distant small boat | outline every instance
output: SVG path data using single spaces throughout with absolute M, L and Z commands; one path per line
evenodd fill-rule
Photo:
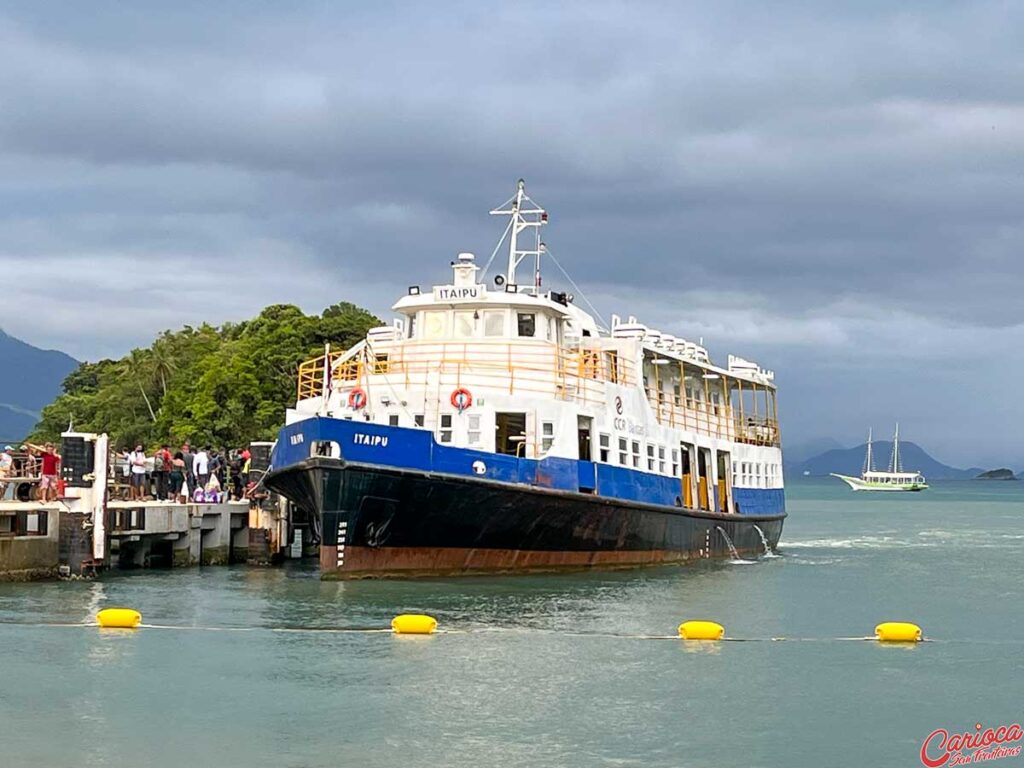
M 899 428 L 897 422 L 893 443 L 893 447 L 888 471 L 875 471 L 872 443 L 872 435 L 869 429 L 865 461 L 861 476 L 857 478 L 836 473 L 829 474 L 844 481 L 855 491 L 921 491 L 928 488 L 925 478 L 920 472 L 904 472 L 899 455 Z

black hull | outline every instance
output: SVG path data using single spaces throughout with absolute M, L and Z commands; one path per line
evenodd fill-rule
M 457 476 L 347 463 L 340 459 L 314 458 L 266 475 L 266 486 L 286 497 L 322 524 L 321 573 L 323 578 L 399 577 L 575 570 L 590 568 L 627 568 L 733 556 L 729 541 L 740 555 L 755 556 L 764 553 L 761 531 L 772 549 L 779 543 L 785 514 L 760 516 L 709 513 Z

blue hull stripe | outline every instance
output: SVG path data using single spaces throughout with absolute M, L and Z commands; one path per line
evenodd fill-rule
M 288 426 L 281 430 L 272 460 L 274 469 L 281 469 L 307 459 L 311 454 L 312 444 L 317 441 L 337 442 L 341 457 L 348 461 L 467 476 L 478 476 L 502 482 L 525 484 L 569 491 L 592 490 L 599 496 L 676 507 L 681 491 L 680 480 L 643 471 L 600 463 L 555 457 L 534 460 L 438 444 L 431 433 L 424 430 L 381 425 L 358 421 L 315 417 Z M 780 489 L 733 488 L 734 499 L 740 513 L 761 515 L 782 514 L 785 510 L 784 490 Z M 474 464 L 483 465 L 483 473 L 474 470 Z

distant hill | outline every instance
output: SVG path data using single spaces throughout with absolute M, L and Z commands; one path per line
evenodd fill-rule
M 792 473 L 801 474 L 807 472 L 811 475 L 827 475 L 832 472 L 855 476 L 859 476 L 862 470 L 866 449 L 866 443 L 849 449 L 832 449 L 804 461 L 791 464 L 787 463 L 787 470 Z M 972 479 L 984 470 L 979 468 L 959 469 L 941 463 L 933 458 L 915 443 L 900 441 L 901 462 L 905 471 L 919 471 L 928 479 Z M 887 441 L 876 441 L 873 445 L 876 468 L 885 470 L 892 450 L 892 443 Z
M 843 448 L 842 444 L 833 438 L 823 437 L 792 444 L 786 442 L 783 447 L 784 460 L 787 466 L 794 465 L 805 461 L 828 451 Z
M 1018 480 L 1013 471 L 1007 468 L 1000 468 L 983 472 L 977 475 L 975 479 L 984 480 Z
M 0 440 L 9 441 L 19 440 L 29 434 L 39 419 L 40 411 L 61 392 L 61 384 L 66 376 L 78 367 L 78 362 L 63 352 L 40 349 L 15 338 L 0 330 L 0 370 L 3 374 L 0 378 Z

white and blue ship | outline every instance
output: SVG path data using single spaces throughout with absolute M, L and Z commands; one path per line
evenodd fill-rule
M 394 306 L 395 324 L 370 330 L 364 340 L 344 352 L 330 351 L 300 366 L 297 400 L 277 441 L 266 483 L 305 512 L 320 536 L 322 574 L 328 578 L 492 573 L 654 565 L 758 553 L 777 545 L 786 516 L 774 373 L 731 354 L 724 366 L 714 364 L 703 346 L 615 316 L 607 329 L 565 293 L 541 290 L 540 266 L 549 255 L 540 234 L 549 216 L 527 196 L 521 180 L 512 199 L 492 213 L 509 217 L 507 269 L 487 283 L 472 254 L 458 254 L 450 283 L 410 289 Z

